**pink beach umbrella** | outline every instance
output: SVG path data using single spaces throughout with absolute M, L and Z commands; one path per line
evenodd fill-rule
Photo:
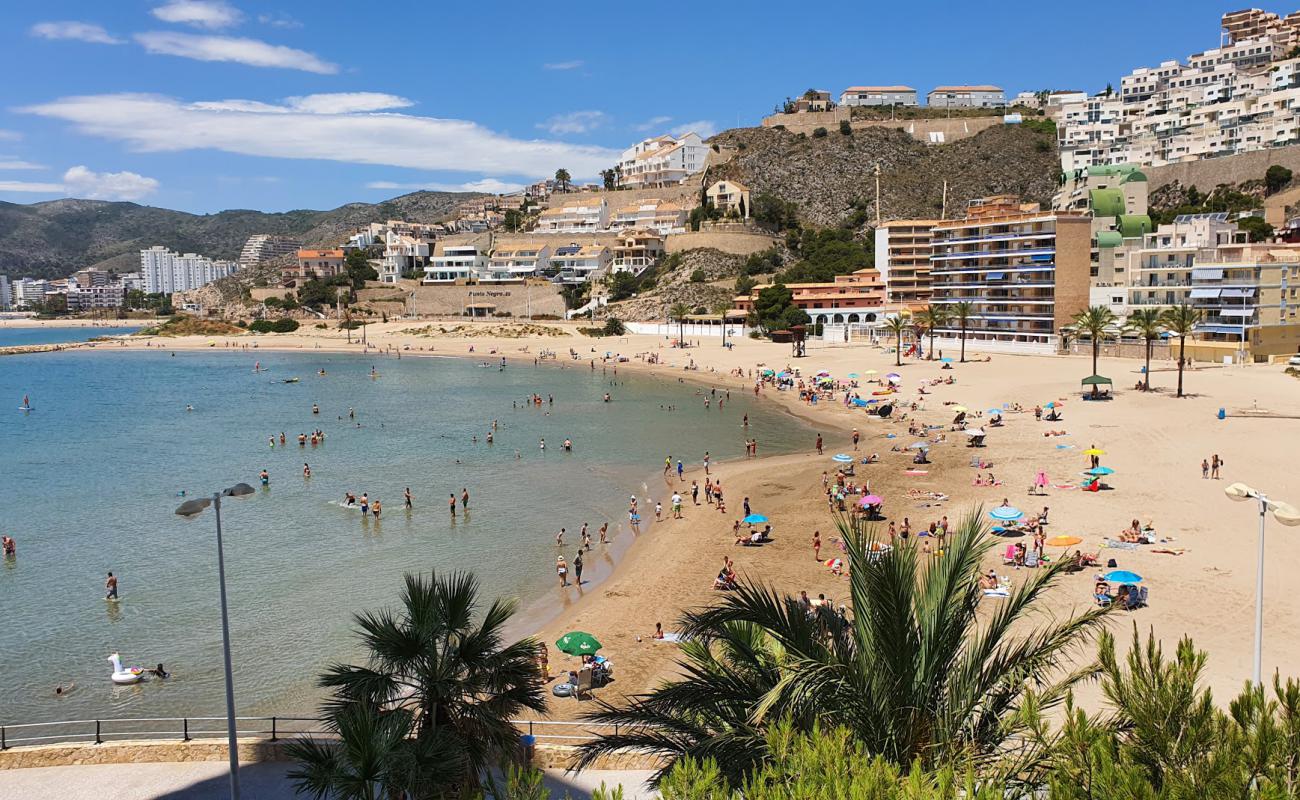
M 871 495 L 867 495 L 860 499 L 859 504 L 865 507 L 868 506 L 878 505 L 883 503 L 883 498 L 873 494 Z
M 1040 470 L 1037 473 L 1035 477 L 1035 485 L 1039 487 L 1046 487 L 1048 484 L 1048 477 L 1046 473 Z

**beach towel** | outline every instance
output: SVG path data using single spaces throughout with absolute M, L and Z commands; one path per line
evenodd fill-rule
M 1005 598 L 1009 597 L 1010 593 L 1008 587 L 1000 587 L 997 589 L 987 589 L 983 590 L 983 595 L 986 597 L 992 597 Z
M 1188 551 L 1186 548 L 1170 549 L 1160 548 L 1162 549 L 1153 549 L 1149 552 L 1156 553 L 1174 555 L 1181 555 Z
M 655 642 L 680 643 L 683 639 L 681 633 L 669 633 L 665 632 L 662 639 L 651 639 Z
M 1102 547 L 1113 549 L 1132 550 L 1137 550 L 1139 546 L 1137 543 L 1124 542 L 1119 540 L 1114 540 L 1107 538 L 1103 540 Z
M 909 469 L 904 471 L 904 475 L 911 475 L 915 476 L 920 475 L 927 475 L 929 471 L 925 470 L 921 470 Z

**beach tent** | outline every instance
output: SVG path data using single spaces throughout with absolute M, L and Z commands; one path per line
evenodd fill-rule
M 1109 394 L 1113 387 L 1113 381 L 1106 377 L 1094 374 L 1085 378 L 1080 382 L 1082 386 L 1091 388 L 1090 395 L 1095 398 L 1101 396 L 1101 387 L 1106 387 L 1106 394 Z

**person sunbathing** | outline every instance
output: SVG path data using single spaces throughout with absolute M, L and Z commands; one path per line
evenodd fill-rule
M 983 576 L 979 579 L 979 585 L 981 589 L 990 590 L 995 590 L 999 588 L 999 582 L 994 570 L 990 570 L 987 574 Z

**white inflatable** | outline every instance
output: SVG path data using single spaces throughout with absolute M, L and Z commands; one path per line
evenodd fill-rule
M 139 682 L 146 671 L 138 667 L 126 668 L 123 667 L 118 653 L 114 653 L 107 659 L 113 664 L 113 672 L 110 679 L 116 684 L 123 685 L 133 684 Z

